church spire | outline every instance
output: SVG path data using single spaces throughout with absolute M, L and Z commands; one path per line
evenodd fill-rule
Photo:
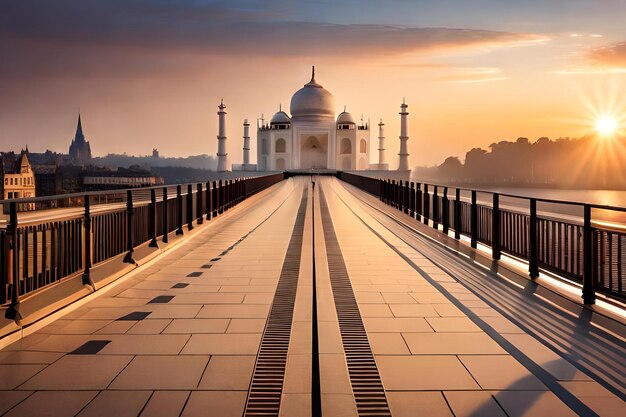
M 76 128 L 75 140 L 77 140 L 84 141 L 84 137 L 82 129 L 82 127 L 81 116 L 79 112 L 78 118 L 77 129 Z

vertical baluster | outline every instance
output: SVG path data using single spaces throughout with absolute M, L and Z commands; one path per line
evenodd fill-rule
M 157 228 L 158 230 L 157 207 L 156 189 L 152 188 L 150 191 L 149 221 L 149 234 L 150 242 L 149 247 L 158 248 L 157 235 L 158 235 Z
M 91 219 L 90 204 L 90 200 L 89 195 L 85 195 L 84 206 L 84 220 L 83 224 L 84 230 L 83 261 L 84 270 L 82 277 L 82 282 L 86 285 L 91 284 L 90 274 L 90 270 L 92 265 L 91 252 L 91 230 L 92 224 Z
M 8 251 L 8 257 L 7 255 L 9 276 L 7 281 L 10 287 L 9 289 L 11 300 L 9 307 L 5 313 L 5 317 L 9 319 L 16 320 L 20 318 L 18 305 L 19 303 L 19 258 L 18 235 L 18 226 L 17 207 L 16 203 L 13 201 L 9 203 L 10 210 L 9 217 L 9 223 L 7 224 L 6 231 L 8 238 L 8 243 L 7 247 Z
M 203 195 L 202 185 L 201 183 L 197 183 L 196 200 L 196 218 L 197 224 L 203 224 L 204 217 L 203 214 L 203 210 L 202 206 L 203 202 L 202 193 Z
M 432 215 L 431 215 L 433 222 L 433 228 L 438 229 L 439 221 L 440 221 L 439 216 L 439 209 L 438 190 L 438 186 L 434 185 L 433 189 L 432 206 Z
M 444 187 L 443 195 L 442 200 L 442 215 L 443 233 L 447 235 L 449 231 L 450 219 L 449 201 L 448 196 L 448 187 Z
M 588 305 L 595 304 L 595 280 L 593 275 L 594 267 L 593 244 L 592 236 L 593 232 L 591 221 L 591 206 L 585 203 L 584 208 L 583 252 L 583 267 L 584 271 L 583 276 L 583 281 L 582 296 L 584 303 Z
M 184 231 L 183 230 L 183 204 L 182 189 L 181 185 L 177 185 L 177 229 L 176 234 L 179 235 L 183 235 Z
M 205 201 L 206 209 L 206 220 L 209 221 L 211 220 L 212 212 L 212 198 L 210 186 L 210 181 L 207 181 L 206 184 L 205 198 L 206 202 Z
M 477 197 L 477 193 L 475 190 L 471 190 L 471 198 L 470 221 L 471 246 L 471 248 L 477 248 L 478 226 L 478 216 Z
M 124 262 L 129 263 L 136 263 L 133 258 L 134 247 L 133 236 L 133 204 L 132 191 L 127 189 L 127 195 L 126 226 L 126 246 L 127 253 L 124 259 Z
M 532 198 L 530 200 L 529 237 L 528 235 L 529 251 L 529 275 L 532 279 L 539 277 L 538 258 L 537 214 L 536 199 Z
M 458 187 L 455 192 L 454 211 L 454 219 L 455 239 L 459 240 L 461 236 L 462 222 L 462 217 L 461 212 L 462 208 L 461 197 L 461 191 Z
M 500 231 L 501 227 L 500 220 L 499 195 L 498 193 L 493 193 L 493 197 L 492 207 L 493 205 L 492 214 L 492 257 L 495 261 L 501 259 L 501 235 Z
M 423 220 L 424 224 L 428 224 L 428 223 L 430 216 L 430 203 L 429 199 L 430 197 L 428 191 L 428 184 L 424 183 L 423 200 Z
M 415 186 L 414 182 L 410 182 L 409 199 L 409 205 L 410 215 L 413 219 L 415 216 Z
M 169 226 L 168 215 L 168 191 L 167 187 L 163 187 L 162 192 L 162 240 L 164 243 L 168 243 Z

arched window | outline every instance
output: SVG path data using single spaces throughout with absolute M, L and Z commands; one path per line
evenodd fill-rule
M 367 143 L 365 139 L 361 139 L 360 142 L 360 153 L 367 153 Z
M 275 152 L 278 153 L 285 153 L 286 151 L 286 143 L 285 139 L 281 138 L 280 138 L 276 140 L 275 147 Z
M 284 158 L 278 158 L 276 161 L 276 170 L 285 170 L 286 168 L 286 163 Z
M 264 137 L 261 141 L 261 153 L 262 155 L 266 155 L 268 154 L 267 149 L 267 142 L 265 138 Z
M 346 138 L 344 138 L 341 140 L 340 147 L 340 154 L 351 154 L 352 152 L 352 148 L 350 139 Z

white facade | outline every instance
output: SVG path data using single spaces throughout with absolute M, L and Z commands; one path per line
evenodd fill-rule
M 311 81 L 293 95 L 290 106 L 291 117 L 281 109 L 272 118 L 268 124 L 263 120 L 258 127 L 257 136 L 257 162 L 258 170 L 263 171 L 310 169 L 369 170 L 370 150 L 370 133 L 369 126 L 361 120 L 359 124 L 355 123 L 351 115 L 344 111 L 335 119 L 334 101 L 332 94 L 315 81 L 314 70 Z

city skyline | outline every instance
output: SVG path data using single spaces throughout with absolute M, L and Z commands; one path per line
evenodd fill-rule
M 227 7 L 214 2 L 88 2 L 64 1 L 52 7 L 44 2 L 2 5 L 0 52 L 9 59 L 0 64 L 0 86 L 5 92 L 0 99 L 0 139 L 3 149 L 29 146 L 32 151 L 64 151 L 73 134 L 79 108 L 83 115 L 86 136 L 93 144 L 95 156 L 110 153 L 147 154 L 154 146 L 167 156 L 217 153 L 217 106 L 223 97 L 227 108 L 228 151 L 235 163 L 241 159 L 243 119 L 254 120 L 269 109 L 288 106 L 291 94 L 301 86 L 311 64 L 316 64 L 319 81 L 335 95 L 337 115 L 345 104 L 350 112 L 362 111 L 373 124 L 381 118 L 385 120 L 388 155 L 398 158 L 400 121 L 397 110 L 404 96 L 409 104 L 411 165 L 435 165 L 451 155 L 463 157 L 469 149 L 519 137 L 581 137 L 593 131 L 598 118 L 611 117 L 623 126 L 624 101 L 618 97 L 626 78 L 626 47 L 619 17 L 626 13 L 626 4 L 617 0 L 528 2 L 523 5 L 486 0 L 469 2 L 396 1 L 382 6 L 371 2 L 230 2 Z

